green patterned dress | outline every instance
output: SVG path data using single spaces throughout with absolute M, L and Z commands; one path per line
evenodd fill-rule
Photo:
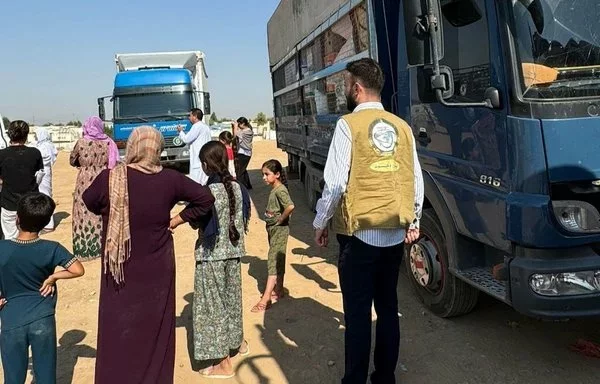
M 236 201 L 235 218 L 235 226 L 240 234 L 240 241 L 234 246 L 229 239 L 229 206 L 227 194 L 223 184 L 219 183 L 208 185 L 215 199 L 215 211 L 218 215 L 219 233 L 213 247 L 208 247 L 200 230 L 195 251 L 196 265 L 195 272 L 193 310 L 194 354 L 196 360 L 203 361 L 221 359 L 229 355 L 231 350 L 235 350 L 239 348 L 243 341 L 241 272 L 240 259 L 245 255 L 243 209 L 241 189 L 235 181 L 232 185 Z
M 85 139 L 78 140 L 70 156 L 70 164 L 79 169 L 73 199 L 72 221 L 73 253 L 79 260 L 89 260 L 97 258 L 101 256 L 101 243 L 102 221 L 101 217 L 95 215 L 88 210 L 83 201 L 82 195 L 92 182 L 108 165 L 108 143 L 104 142 Z

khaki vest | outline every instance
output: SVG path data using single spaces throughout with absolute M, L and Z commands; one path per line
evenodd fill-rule
M 407 228 L 416 218 L 414 210 L 415 198 L 414 179 L 414 141 L 411 130 L 407 123 L 391 113 L 377 109 L 367 109 L 343 116 L 350 128 L 352 140 L 351 162 L 348 185 L 333 219 L 333 228 L 336 233 L 352 236 L 357 230 L 372 229 L 386 229 Z

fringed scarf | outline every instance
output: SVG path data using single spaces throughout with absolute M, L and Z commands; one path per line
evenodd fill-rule
M 146 174 L 156 174 L 162 170 L 160 163 L 160 154 L 164 146 L 164 140 L 161 133 L 153 127 L 143 125 L 132 132 L 127 143 L 125 164 L 119 164 L 110 171 L 109 182 L 109 188 L 110 206 L 108 226 L 106 236 L 104 265 L 106 273 L 110 272 L 117 284 L 122 284 L 125 279 L 123 265 L 129 258 L 131 253 L 131 238 L 129 218 L 129 197 L 127 175 L 127 167 L 135 169 Z

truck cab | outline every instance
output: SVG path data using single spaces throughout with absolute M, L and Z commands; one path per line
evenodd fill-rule
M 308 1 L 301 7 L 291 0 L 282 0 L 269 23 L 269 50 L 273 84 L 277 141 L 288 152 L 291 168 L 298 171 L 312 208 L 322 188 L 322 170 L 337 119 L 344 113 L 343 72 L 346 63 L 366 56 L 378 60 L 387 78 L 382 94 L 383 107 L 404 119 L 412 128 L 425 182 L 425 198 L 420 240 L 406 248 L 403 257 L 409 281 L 425 306 L 442 318 L 470 313 L 482 292 L 491 295 L 529 316 L 549 318 L 600 316 L 600 154 L 597 149 L 600 134 L 600 10 L 598 0 L 537 0 L 470 0 Z
M 189 131 L 191 124 L 188 118 L 190 110 L 194 108 L 201 108 L 205 115 L 204 121 L 208 122 L 210 114 L 210 95 L 207 91 L 207 79 L 204 63 L 204 54 L 200 52 L 166 52 L 162 53 L 132 54 L 118 54 L 115 58 L 118 71 L 114 80 L 113 94 L 109 97 L 113 103 L 113 137 L 123 157 L 127 140 L 133 129 L 143 125 L 153 126 L 161 132 L 165 139 L 165 148 L 160 157 L 163 163 L 189 163 L 189 148 L 178 136 L 177 126 L 183 126 L 185 131 Z M 105 119 L 104 98 L 98 99 L 100 116 Z
M 600 158 L 597 141 L 600 136 L 600 27 L 596 21 L 600 14 L 597 0 L 580 0 L 575 8 L 570 0 L 467 0 L 430 2 L 404 1 L 397 9 L 402 27 L 398 29 L 395 98 L 392 108 L 412 125 L 425 177 L 426 200 L 420 241 L 408 247 L 405 256 L 407 271 L 418 294 L 426 305 L 444 317 L 468 312 L 475 306 L 478 291 L 485 292 L 532 316 L 555 318 L 600 315 Z

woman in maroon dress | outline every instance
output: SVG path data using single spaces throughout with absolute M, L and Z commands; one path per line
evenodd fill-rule
M 194 182 L 185 175 L 160 167 L 160 154 L 165 141 L 159 131 L 150 127 L 140 127 L 133 131 L 127 143 L 126 161 L 113 169 L 103 171 L 83 194 L 83 199 L 89 210 L 103 217 L 103 269 L 100 294 L 97 353 L 95 379 L 96 384 L 128 383 L 133 384 L 163 384 L 173 383 L 175 352 L 175 266 L 173 237 L 169 229 L 171 209 L 180 201 L 190 202 L 180 215 L 186 222 L 196 221 L 211 211 L 214 200 L 208 189 Z

